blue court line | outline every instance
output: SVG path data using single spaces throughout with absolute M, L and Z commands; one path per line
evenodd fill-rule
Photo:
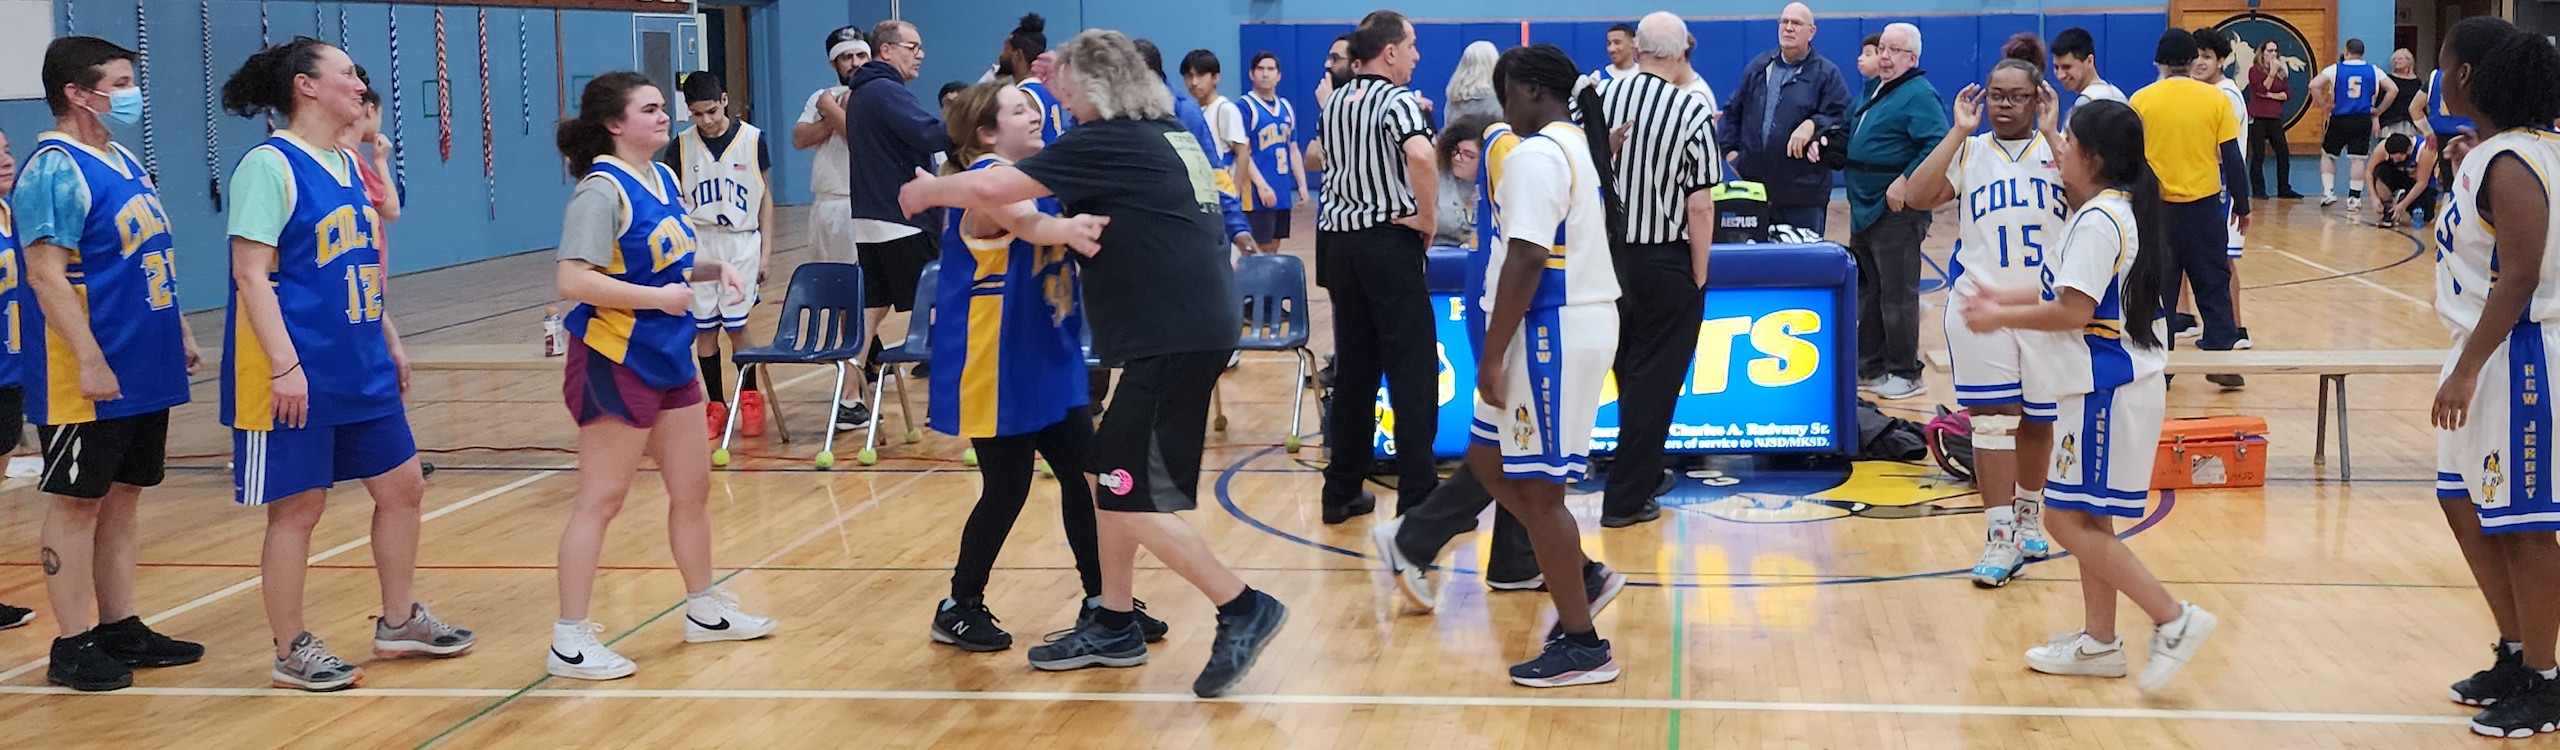
M 1283 531 L 1247 513 L 1235 504 L 1230 491 L 1231 479 L 1244 471 L 1244 465 L 1281 449 L 1275 446 L 1255 452 L 1237 461 L 1222 471 L 1215 485 L 1215 494 L 1219 504 L 1230 516 L 1264 533 L 1304 546 L 1365 561 L 1371 560 L 1365 553 L 1334 546 Z M 1805 582 L 1748 582 L 1715 584 L 1642 581 L 1629 581 L 1628 586 L 1702 589 L 1707 588 L 1744 589 L 1863 584 L 1970 575 L 1971 567 L 1939 571 L 1886 576 L 1866 576 L 1829 579 Z M 2156 509 L 2134 526 L 2118 534 L 2118 539 L 2128 539 L 2159 524 L 2176 506 L 2175 490 L 2159 490 L 2160 501 Z M 1479 574 L 1466 567 L 1426 565 L 1426 569 L 1435 569 L 1458 574 Z M 2047 561 L 2069 557 L 2068 551 L 2048 556 Z M 2029 561 L 2026 566 L 2031 567 L 2043 561 Z

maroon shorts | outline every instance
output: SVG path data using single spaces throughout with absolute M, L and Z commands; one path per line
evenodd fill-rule
M 583 427 L 607 417 L 644 430 L 653 428 L 661 412 L 687 407 L 704 402 L 704 390 L 699 378 L 674 388 L 660 389 L 649 387 L 636 373 L 587 346 L 577 336 L 569 336 L 564 378 L 565 402 L 577 424 Z

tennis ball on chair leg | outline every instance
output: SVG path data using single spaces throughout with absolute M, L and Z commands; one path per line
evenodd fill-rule
M 730 464 L 731 456 L 729 450 L 723 448 L 714 450 L 712 457 L 712 465 L 716 467 L 726 467 Z
M 826 470 L 831 469 L 834 464 L 835 458 L 834 454 L 830 451 L 822 451 L 815 455 L 813 463 L 815 467 L 820 470 Z M 865 465 L 870 464 L 866 460 Z M 866 455 L 870 451 L 865 451 Z
M 964 449 L 962 460 L 965 466 L 973 468 L 979 466 L 979 458 L 976 450 L 973 447 Z

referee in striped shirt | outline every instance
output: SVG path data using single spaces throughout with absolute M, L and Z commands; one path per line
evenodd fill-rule
M 1603 116 L 1617 134 L 1615 191 L 1623 203 L 1623 214 L 1612 228 L 1613 254 L 1623 293 L 1617 303 L 1622 322 L 1615 367 L 1620 388 L 1620 434 L 1601 509 L 1603 526 L 1622 527 L 1659 518 L 1657 497 L 1664 484 L 1664 451 L 1676 401 L 1697 347 L 1715 214 L 1710 188 L 1722 180 L 1710 105 L 1673 83 L 1686 69 L 1687 28 L 1678 15 L 1656 11 L 1639 22 L 1634 41 L 1638 73 L 1612 80 L 1601 89 Z
M 1350 37 L 1349 48 L 1356 76 L 1335 88 L 1321 112 L 1321 144 L 1330 168 L 1322 181 L 1316 247 L 1318 284 L 1330 292 L 1337 353 L 1336 400 L 1327 425 L 1328 466 L 1322 495 L 1323 520 L 1331 525 L 1373 511 L 1375 501 L 1361 487 L 1373 464 L 1371 438 L 1378 426 L 1368 402 L 1385 376 L 1393 409 L 1400 510 L 1420 503 L 1439 482 L 1432 448 L 1437 432 L 1437 350 L 1433 314 L 1425 279 L 1427 241 L 1435 228 L 1437 174 L 1430 123 L 1417 94 L 1406 86 L 1419 56 L 1411 23 L 1396 11 L 1380 10 L 1367 14 Z

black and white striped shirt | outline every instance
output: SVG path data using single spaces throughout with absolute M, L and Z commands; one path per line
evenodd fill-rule
M 1321 186 L 1318 228 L 1323 231 L 1344 232 L 1361 230 L 1419 213 L 1407 170 L 1403 144 L 1412 137 L 1429 137 L 1432 128 L 1415 92 L 1377 75 L 1362 75 L 1336 89 L 1320 113 L 1320 138 L 1328 165 Z
M 1615 158 L 1616 189 L 1626 207 L 1626 236 L 1620 239 L 1631 244 L 1652 244 L 1684 241 L 1688 238 L 1687 199 L 1696 191 L 1709 189 L 1723 180 L 1721 156 L 1715 144 L 1711 105 L 1650 72 L 1608 81 L 1601 90 L 1604 121 L 1613 128 L 1628 124 L 1628 133 Z

